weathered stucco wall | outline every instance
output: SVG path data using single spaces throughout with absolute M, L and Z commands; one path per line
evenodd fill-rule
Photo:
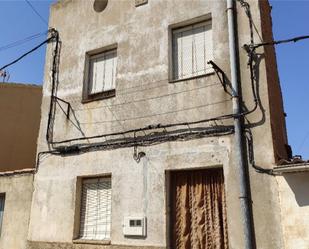
M 83 136 L 89 136 L 138 128 L 160 123 L 164 124 L 194 121 L 231 113 L 232 109 L 230 98 L 223 90 L 216 75 L 212 74 L 196 79 L 169 84 L 170 26 L 201 16 L 211 17 L 212 23 L 214 50 L 214 60 L 229 77 L 229 55 L 226 10 L 226 1 L 149 0 L 147 4 L 136 8 L 133 1 L 109 1 L 107 8 L 101 13 L 94 12 L 92 6 L 93 1 L 79 1 L 65 0 L 53 5 L 49 24 L 59 31 L 62 43 L 60 60 L 58 96 L 71 103 L 74 115 L 68 120 L 63 112 L 57 107 L 55 120 L 54 135 L 55 141 Z M 74 232 L 77 194 L 77 177 L 112 174 L 112 221 L 111 244 L 116 245 L 152 246 L 165 247 L 168 243 L 168 210 L 166 203 L 168 190 L 165 180 L 166 171 L 176 169 L 223 167 L 226 185 L 229 243 L 231 248 L 238 249 L 243 247 L 242 226 L 240 218 L 239 193 L 239 185 L 234 156 L 233 135 L 217 138 L 205 138 L 187 141 L 169 142 L 138 149 L 147 153 L 138 165 L 133 158 L 133 148 L 91 152 L 63 157 L 50 155 L 41 161 L 39 171 L 35 178 L 35 188 L 32 206 L 30 227 L 28 239 L 32 248 L 48 248 L 43 242 L 58 243 L 65 248 L 73 248 L 72 241 L 76 236 Z M 250 167 L 250 175 L 257 249 L 282 248 L 283 244 L 280 222 L 278 194 L 277 184 L 274 177 L 257 173 Z M 82 104 L 82 93 L 86 53 L 117 43 L 118 67 L 117 65 L 116 97 Z M 268 90 L 265 63 L 263 58 L 256 69 L 259 73 L 259 95 L 263 108 L 248 116 L 253 128 L 255 158 L 257 165 L 267 168 L 272 168 L 275 162 L 270 121 Z M 247 54 L 241 47 L 250 41 L 248 20 L 242 8 L 237 5 L 241 72 L 244 100 L 249 110 L 253 105 Z M 43 92 L 42 115 L 38 151 L 45 151 L 48 147 L 45 138 L 51 90 L 50 72 L 52 56 L 52 44 L 48 45 Z M 125 238 L 122 233 L 122 220 L 125 215 L 146 213 L 148 222 L 146 239 Z M 261 32 L 261 20 L 258 1 L 250 1 L 253 17 L 257 30 Z M 260 34 L 253 33 L 258 41 Z M 221 125 L 231 124 L 219 121 Z M 263 53 L 263 47 L 258 52 Z
M 27 235 L 29 223 L 30 211 L 33 189 L 33 174 L 23 174 L 25 175 L 5 176 L 0 177 L 0 193 L 5 193 L 5 200 L 4 213 L 1 232 L 0 241 L 0 249 L 25 249 L 27 244 Z
M 42 98 L 42 87 L 40 86 L 20 84 L 10 83 L 0 83 L 0 139 L 1 137 L 0 146 L 0 171 L 10 171 L 28 168 L 34 168 L 35 164 L 37 144 L 37 140 L 39 131 L 40 119 L 40 109 Z
M 309 247 L 309 226 L 308 228 L 309 220 L 309 191 L 308 172 L 304 172 L 300 173 L 291 173 L 285 174 L 281 176 L 276 177 L 277 179 L 280 191 L 281 213 L 282 226 L 284 235 L 285 247 L 286 249 L 293 248 L 305 249 Z
M 207 167 L 226 167 L 225 174 L 229 175 L 228 158 L 228 152 L 225 146 L 228 142 L 221 139 L 207 140 L 202 139 L 184 143 L 180 142 L 168 143 L 139 149 L 147 154 L 142 158 L 140 164 L 133 160 L 133 148 L 124 149 L 107 152 L 93 152 L 75 156 L 51 158 L 44 159 L 41 163 L 39 172 L 35 177 L 35 186 L 29 235 L 29 240 L 55 242 L 71 242 L 74 237 L 74 221 L 76 200 L 81 193 L 76 193 L 77 177 L 84 176 L 102 175 L 111 174 L 112 178 L 112 218 L 111 243 L 117 245 L 153 246 L 166 247 L 166 215 L 167 211 L 166 204 L 166 180 L 165 175 L 167 170 L 183 169 Z M 133 216 L 135 215 L 145 215 L 147 219 L 147 237 L 143 239 L 123 237 L 122 224 L 124 216 Z M 44 229 L 44 224 L 49 224 L 48 229 Z

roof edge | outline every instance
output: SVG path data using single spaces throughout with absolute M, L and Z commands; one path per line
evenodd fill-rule
M 273 170 L 274 173 L 280 175 L 287 173 L 296 173 L 309 171 L 309 162 L 305 162 L 303 163 L 290 164 L 286 165 L 276 166 Z
M 11 87 L 15 88 L 13 87 L 22 88 L 27 88 L 42 89 L 42 85 L 30 84 L 24 83 L 20 83 L 10 82 L 8 83 L 0 82 L 0 88 L 5 87 Z

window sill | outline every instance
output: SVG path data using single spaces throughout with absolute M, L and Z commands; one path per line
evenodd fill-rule
M 109 240 L 92 240 L 80 239 L 76 239 L 72 241 L 74 245 L 75 244 L 86 244 L 101 245 L 110 245 L 111 243 L 111 241 Z
M 215 71 L 212 71 L 201 75 L 193 76 L 185 78 L 177 79 L 171 79 L 170 78 L 169 83 L 175 83 L 183 81 L 187 81 L 196 79 L 208 76 L 215 74 Z
M 107 91 L 94 94 L 90 95 L 83 96 L 82 103 L 86 103 L 94 101 L 106 99 L 111 98 L 116 96 L 116 92 L 114 88 L 113 90 L 109 90 Z

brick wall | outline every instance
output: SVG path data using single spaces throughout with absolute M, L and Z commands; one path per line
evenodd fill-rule
M 286 127 L 282 96 L 278 72 L 277 67 L 276 54 L 274 46 L 264 46 L 267 81 L 269 98 L 270 114 L 272 134 L 274 148 L 275 160 L 277 162 L 281 159 L 288 159 L 290 155 L 289 150 Z M 260 0 L 259 3 L 261 14 L 261 19 L 262 35 L 263 41 L 267 42 L 273 40 L 272 24 L 271 11 L 271 7 L 268 0 Z

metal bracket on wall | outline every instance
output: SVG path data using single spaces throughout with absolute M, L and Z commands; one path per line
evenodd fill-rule
M 65 113 L 68 120 L 69 118 L 71 106 L 72 105 L 68 102 L 58 97 L 54 96 L 53 97 L 55 100 L 59 105 L 60 107 L 59 101 L 66 104 L 67 105 L 67 109 L 66 112 L 61 108 Z
M 219 79 L 222 86 L 225 92 L 232 96 L 232 95 L 227 89 L 227 87 L 231 88 L 231 84 L 227 81 L 227 77 L 221 68 L 215 63 L 211 60 L 206 63 L 209 64 L 210 64 L 214 70 L 216 74 Z

